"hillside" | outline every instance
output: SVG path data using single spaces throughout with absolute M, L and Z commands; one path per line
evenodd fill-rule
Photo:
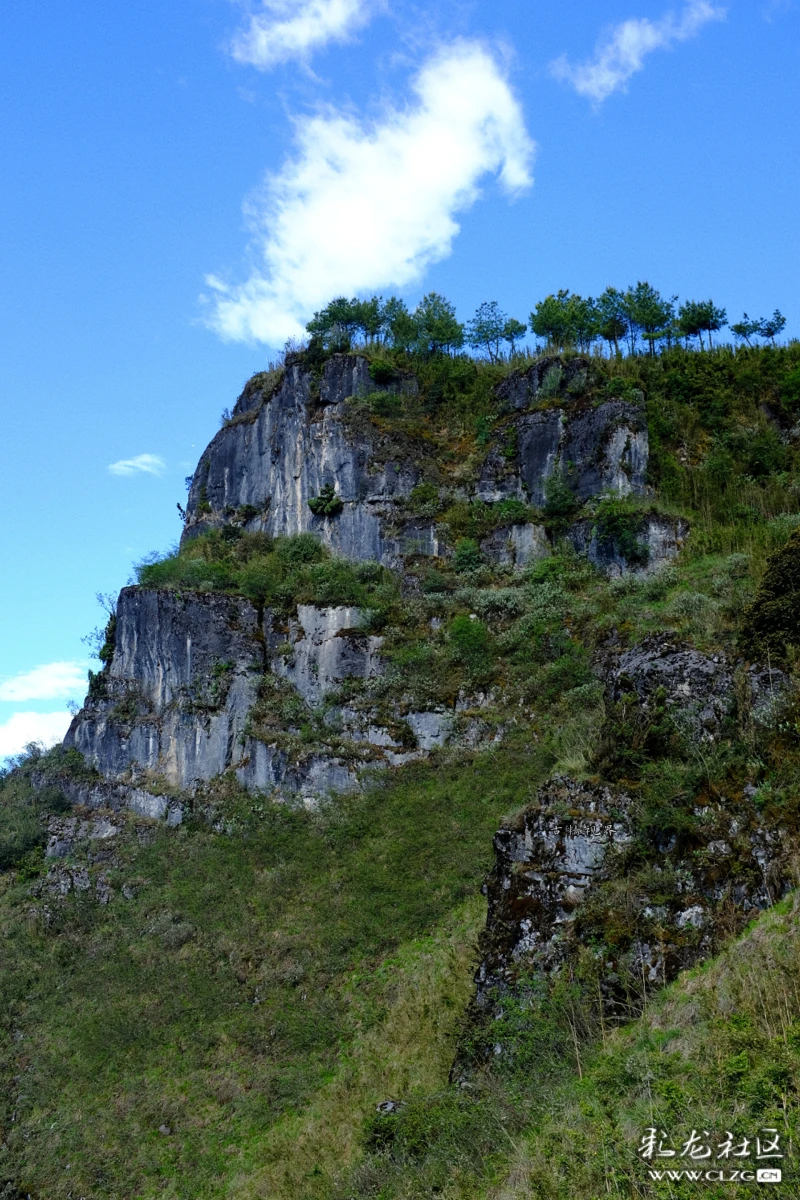
M 0 778 L 0 921 L 3 930 L 0 1195 L 7 1199 L 243 1197 L 314 1200 L 648 1196 L 697 1194 L 697 1184 L 650 1181 L 636 1145 L 650 1125 L 683 1139 L 694 1129 L 752 1137 L 775 1126 L 788 1146 L 798 1117 L 797 857 L 800 742 L 796 674 L 800 624 L 800 346 L 680 350 L 620 360 L 564 353 L 492 363 L 443 354 L 413 355 L 370 343 L 357 353 L 307 351 L 252 379 L 202 456 L 191 483 L 180 547 L 139 565 L 137 586 L 122 590 L 85 702 L 61 748 L 32 752 Z M 790 1157 L 774 1195 L 797 1194 Z

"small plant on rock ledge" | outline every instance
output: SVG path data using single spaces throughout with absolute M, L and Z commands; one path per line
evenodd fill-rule
M 319 497 L 310 498 L 308 502 L 311 510 L 316 516 L 331 517 L 340 513 L 343 508 L 343 502 L 340 497 L 336 495 L 333 482 L 323 485 Z

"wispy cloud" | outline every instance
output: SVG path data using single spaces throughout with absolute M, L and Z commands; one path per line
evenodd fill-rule
M 380 121 L 368 124 L 335 111 L 296 121 L 298 153 L 278 173 L 267 177 L 262 191 L 246 208 L 254 233 L 258 265 L 246 282 L 233 287 L 210 275 L 206 281 L 216 292 L 212 326 L 228 340 L 258 339 L 274 345 L 302 333 L 305 319 L 334 295 L 416 283 L 429 265 L 447 255 L 460 228 L 454 216 L 476 202 L 482 177 L 495 172 L 504 191 L 514 195 L 530 186 L 534 145 L 527 133 L 522 110 L 494 56 L 476 42 L 459 42 L 430 59 L 411 84 L 415 102 L 401 109 L 389 109 Z
M 39 666 L 31 670 L 0 682 L 0 701 L 21 702 L 35 700 L 65 699 L 83 696 L 86 690 L 86 675 L 87 663 L 82 661 L 62 661 Z
M 131 458 L 120 460 L 108 466 L 109 473 L 119 476 L 130 476 L 141 473 L 160 476 L 166 467 L 165 463 L 159 456 L 148 453 L 144 453 Z
M 30 742 L 39 742 L 48 747 L 62 740 L 66 733 L 72 718 L 68 710 L 48 713 L 24 712 L 14 713 L 8 720 L 0 725 L 0 760 L 21 753 Z
M 367 23 L 379 5 L 378 0 L 277 0 L 262 0 L 259 10 L 251 15 L 248 26 L 235 36 L 231 44 L 231 53 L 237 61 L 265 70 L 289 59 L 307 59 L 312 52 L 330 42 L 342 42 L 347 40 L 357 28 Z
M 558 79 L 569 84 L 580 94 L 599 104 L 617 90 L 624 90 L 631 77 L 643 68 L 646 56 L 656 50 L 670 48 L 676 43 L 693 38 L 707 23 L 724 19 L 726 10 L 705 0 L 691 0 L 679 14 L 669 12 L 661 20 L 653 22 L 645 18 L 632 18 L 615 27 L 598 43 L 593 59 L 580 64 L 571 64 L 564 55 L 551 64 L 551 72 Z

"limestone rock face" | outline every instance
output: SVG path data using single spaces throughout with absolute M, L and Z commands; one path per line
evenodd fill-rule
M 298 607 L 297 621 L 291 621 L 286 634 L 272 632 L 270 639 L 273 651 L 272 669 L 292 683 L 307 703 L 318 703 L 324 695 L 346 678 L 370 678 L 380 672 L 379 650 L 383 639 L 364 634 L 361 630 L 364 614 L 357 608 L 343 606 L 327 608 L 302 605 Z
M 483 958 L 476 977 L 478 1007 L 485 1005 L 492 989 L 507 983 L 523 960 L 532 959 L 547 969 L 558 961 L 563 930 L 572 921 L 579 904 L 611 847 L 622 847 L 630 841 L 626 817 L 630 802 L 626 795 L 559 777 L 541 789 L 535 805 L 525 810 L 495 835 L 495 866 L 484 889 L 488 902 L 487 922 L 483 942 Z
M 476 490 L 478 497 L 489 503 L 515 497 L 538 506 L 545 505 L 547 480 L 559 471 L 579 501 L 610 491 L 618 496 L 639 495 L 645 493 L 648 456 L 648 436 L 643 410 L 627 401 L 609 400 L 594 408 L 582 409 L 546 408 L 517 417 L 512 426 L 513 438 L 507 430 L 488 455 Z
M 603 962 L 602 1006 L 617 1018 L 627 1013 L 631 995 L 662 984 L 715 951 L 721 940 L 787 892 L 792 885 L 793 844 L 777 827 L 767 825 L 749 796 L 708 799 L 696 806 L 693 852 L 673 838 L 654 853 L 650 885 L 659 895 L 652 897 L 642 877 L 626 891 L 622 919 L 618 883 L 625 873 L 623 857 L 633 841 L 634 817 L 630 798 L 623 790 L 557 776 L 540 788 L 535 802 L 501 828 L 495 838 L 495 864 L 484 888 L 489 906 L 470 1018 L 472 1049 L 459 1054 L 452 1072 L 457 1079 L 475 1063 L 475 1046 L 488 1057 L 501 1050 L 493 1048 L 492 1027 L 510 991 L 561 973 L 587 948 Z M 658 881 L 674 878 L 676 887 L 665 894 Z
M 632 571 L 639 575 L 653 573 L 677 557 L 689 531 L 685 520 L 666 517 L 659 514 L 648 514 L 642 518 L 642 525 L 636 538 L 641 547 L 641 562 L 632 564 L 614 540 L 604 541 L 599 534 L 596 523 L 590 520 L 580 520 L 573 523 L 567 531 L 566 536 L 578 552 L 585 555 L 600 571 L 611 577 L 618 577 Z
M 234 420 L 219 431 L 204 453 L 194 475 L 188 499 L 185 536 L 239 517 L 246 528 L 283 536 L 313 531 L 338 554 L 357 560 L 395 561 L 394 547 L 383 534 L 381 519 L 394 500 L 405 498 L 420 479 L 418 468 L 409 463 L 375 462 L 370 437 L 349 432 L 344 417 L 344 401 L 352 396 L 382 389 L 370 379 L 367 360 L 359 355 L 340 355 L 327 360 L 318 386 L 310 372 L 296 363 L 288 366 L 281 385 L 267 401 L 259 404 L 247 395 L 243 411 L 234 409 Z M 332 483 L 344 506 L 332 519 L 313 515 L 308 502 Z
M 369 421 L 353 422 L 346 401 L 378 391 L 415 392 L 418 386 L 412 376 L 379 386 L 371 379 L 367 359 L 358 355 L 335 355 L 325 363 L 319 380 L 297 360 L 289 362 L 280 385 L 270 394 L 246 387 L 229 421 L 207 447 L 192 478 L 184 537 L 231 522 L 245 528 L 282 536 L 313 531 L 336 553 L 358 560 L 370 559 L 398 568 L 409 555 L 439 556 L 441 550 L 435 523 L 415 520 L 404 507 L 413 488 L 423 479 L 424 454 L 419 448 L 388 445 Z M 647 427 L 640 405 L 613 398 L 593 407 L 579 399 L 591 367 L 587 360 L 546 359 L 501 383 L 497 395 L 513 415 L 494 440 L 476 482 L 466 485 L 466 493 L 491 504 L 511 497 L 542 507 L 548 478 L 561 472 L 579 502 L 605 492 L 621 496 L 644 494 L 648 455 Z M 539 553 L 540 537 L 515 526 L 510 535 L 514 544 L 511 561 L 523 565 Z M 331 484 L 342 503 L 341 511 L 330 517 L 315 516 L 308 504 Z
M 450 736 L 452 719 L 439 711 L 411 713 L 404 724 L 409 739 L 398 741 L 393 732 L 352 710 L 319 706 L 345 680 L 369 680 L 382 672 L 381 639 L 363 631 L 364 615 L 358 608 L 299 606 L 296 619 L 284 621 L 268 610 L 262 614 L 246 599 L 219 594 L 129 587 L 123 590 L 118 601 L 114 655 L 68 731 L 64 745 L 79 750 L 99 775 L 96 779 L 58 781 L 68 799 L 91 809 L 129 810 L 176 825 L 183 819 L 183 805 L 170 797 L 170 790 L 193 793 L 218 776 L 231 770 L 245 788 L 300 796 L 311 804 L 327 793 L 356 786 L 360 767 L 392 764 L 443 746 Z M 291 746 L 292 728 L 259 726 L 258 705 L 261 684 L 269 678 L 282 680 L 307 720 L 318 719 L 319 743 L 311 748 Z
M 655 693 L 663 689 L 667 707 L 681 726 L 696 740 L 708 740 L 717 737 L 734 704 L 734 683 L 732 669 L 720 655 L 709 657 L 667 635 L 655 634 L 619 656 L 610 674 L 609 690 L 612 701 L 618 701 L 623 693 L 632 689 L 646 708 L 652 703 Z
M 88 699 L 84 708 L 72 722 L 64 746 L 77 748 L 107 779 L 135 782 L 150 771 L 174 787 L 191 788 L 236 764 L 241 754 L 241 737 L 255 694 L 258 675 L 264 671 L 263 641 L 256 610 L 248 600 L 211 593 L 190 593 L 131 587 L 122 590 L 118 601 L 115 651 L 107 673 L 102 674 L 106 695 Z

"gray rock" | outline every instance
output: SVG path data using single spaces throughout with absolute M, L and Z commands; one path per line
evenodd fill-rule
M 760 725 L 766 725 L 773 721 L 785 705 L 791 695 L 792 689 L 790 678 L 786 673 L 773 667 L 754 664 L 748 670 L 748 680 L 751 702 L 751 712 L 753 720 Z
M 350 790 L 358 784 L 357 774 L 352 766 L 333 756 L 315 753 L 301 762 L 292 762 L 285 751 L 252 738 L 245 740 L 243 760 L 235 773 L 240 783 L 249 790 L 270 793 L 280 797 L 298 796 L 312 806 L 319 800 L 332 793 Z
M 376 560 L 398 568 L 409 555 L 439 556 L 443 551 L 435 523 L 406 519 L 402 503 L 422 477 L 419 452 L 381 450 L 381 437 L 368 421 L 355 428 L 348 420 L 344 400 L 372 391 L 416 390 L 413 376 L 379 388 L 370 378 L 368 361 L 359 355 L 335 355 L 325 363 L 319 382 L 296 360 L 289 361 L 281 384 L 271 393 L 246 388 L 234 413 L 249 418 L 223 427 L 206 449 L 194 475 L 188 501 L 185 537 L 228 522 L 280 536 L 313 531 L 338 554 L 357 560 Z M 545 500 L 545 484 L 556 470 L 562 471 L 581 502 L 605 491 L 619 496 L 644 493 L 649 441 L 642 408 L 623 400 L 609 400 L 593 408 L 576 399 L 593 368 L 588 360 L 543 359 L 523 374 L 514 374 L 498 388 L 498 397 L 518 414 L 491 445 L 473 494 L 488 503 L 516 497 L 541 507 Z M 308 502 L 332 483 L 344 507 L 335 517 L 316 517 Z M 542 382 L 558 371 L 560 382 L 550 406 L 526 412 L 534 399 L 541 404 Z
M 688 524 L 684 519 L 667 517 L 659 514 L 648 514 L 643 519 L 643 526 L 637 537 L 644 549 L 644 562 L 631 564 L 614 542 L 603 542 L 599 537 L 595 522 L 588 519 L 575 522 L 567 530 L 565 536 L 578 552 L 585 555 L 600 570 L 611 577 L 618 577 L 632 571 L 638 575 L 652 574 L 677 557 L 688 535 Z
M 186 536 L 224 522 L 244 506 L 257 512 L 247 520 L 245 527 L 283 536 L 315 531 L 335 552 L 357 560 L 393 561 L 393 548 L 384 537 L 381 521 L 396 499 L 406 498 L 419 479 L 419 469 L 409 462 L 376 464 L 370 435 L 351 435 L 343 415 L 343 400 L 363 392 L 413 386 L 410 381 L 381 388 L 370 379 L 367 360 L 361 356 L 335 356 L 326 362 L 315 400 L 313 376 L 296 362 L 288 365 L 281 387 L 258 409 L 254 421 L 228 425 L 213 438 L 195 471 L 187 505 Z M 307 503 L 328 484 L 333 484 L 345 507 L 333 518 L 315 517 Z
M 657 691 L 663 688 L 667 706 L 680 726 L 695 740 L 711 740 L 720 733 L 723 723 L 732 710 L 734 701 L 734 684 L 732 670 L 721 656 L 709 657 L 665 634 L 655 634 L 619 656 L 609 675 L 609 693 L 612 701 L 618 701 L 623 693 L 634 690 L 645 708 L 650 706 Z
M 522 567 L 551 554 L 551 547 L 544 527 L 533 523 L 520 523 L 498 528 L 481 542 L 481 549 L 486 558 L 499 565 Z
M 426 751 L 443 746 L 451 735 L 453 723 L 453 716 L 442 711 L 428 711 L 408 713 L 405 719 L 415 735 L 419 749 Z
M 257 611 L 248 600 L 217 594 L 126 587 L 118 601 L 115 651 L 106 678 L 108 698 L 87 702 L 70 727 L 64 745 L 75 748 L 108 779 L 134 783 L 149 771 L 176 787 L 189 789 L 235 765 L 241 753 L 241 738 L 265 661 Z M 166 814 L 167 802 L 144 793 L 132 795 L 129 806 L 146 815 Z
M 489 1003 L 490 992 L 506 979 L 510 967 L 530 955 L 550 966 L 562 939 L 561 927 L 572 921 L 581 899 L 611 848 L 625 845 L 631 839 L 625 816 L 630 802 L 625 794 L 558 777 L 539 791 L 536 804 L 525 810 L 495 836 L 495 868 L 487 884 L 488 913 L 481 965 L 477 977 L 477 1006 Z
M 648 457 L 648 433 L 643 410 L 633 403 L 611 399 L 594 408 L 578 409 L 548 408 L 522 415 L 515 420 L 516 452 L 512 457 L 506 453 L 510 431 L 505 428 L 487 455 L 475 493 L 487 503 L 515 497 L 540 507 L 545 504 L 547 481 L 559 470 L 580 502 L 604 493 L 622 496 L 645 494 Z
M 366 615 L 356 607 L 330 607 L 298 606 L 297 620 L 289 623 L 288 636 L 268 626 L 266 631 L 269 645 L 274 649 L 270 663 L 273 672 L 289 680 L 308 704 L 317 704 L 325 694 L 347 678 L 370 679 L 381 672 L 380 653 L 382 639 L 359 632 Z M 274 653 L 280 644 L 291 649 L 288 654 Z

